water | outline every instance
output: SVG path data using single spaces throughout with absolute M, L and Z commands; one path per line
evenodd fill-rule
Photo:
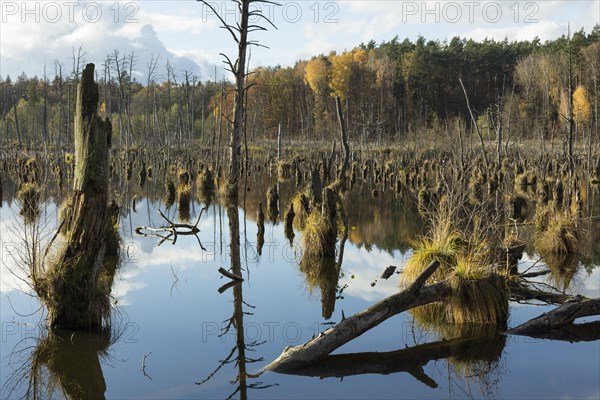
M 160 226 L 165 223 L 155 210 L 161 208 L 170 219 L 178 219 L 177 204 L 167 209 L 161 201 L 162 183 L 148 181 L 144 190 L 134 185 L 119 193 L 126 204 L 137 195 L 136 209 L 122 209 L 121 232 L 126 250 L 113 287 L 116 305 L 111 336 L 68 332 L 50 334 L 43 328 L 44 314 L 31 290 L 17 278 L 21 265 L 13 256 L 22 251 L 23 222 L 7 181 L 0 216 L 2 255 L 0 315 L 2 326 L 1 357 L 2 397 L 18 398 L 34 390 L 42 397 L 64 398 L 244 398 L 270 399 L 291 398 L 359 398 L 600 398 L 600 341 L 574 343 L 489 334 L 442 342 L 442 334 L 419 329 L 408 313 L 398 315 L 337 350 L 334 354 L 361 354 L 331 360 L 330 365 L 304 372 L 307 376 L 260 372 L 288 346 L 301 344 L 342 319 L 362 310 L 398 290 L 399 274 L 385 280 L 378 277 L 389 264 L 401 268 L 410 254 L 409 242 L 424 228 L 415 206 L 387 192 L 373 199 L 368 188 L 353 191 L 346 200 L 350 231 L 344 250 L 340 281 L 327 282 L 329 301 L 337 297 L 330 319 L 323 319 L 324 307 L 319 287 L 310 290 L 299 264 L 301 234 L 297 232 L 291 245 L 284 236 L 283 223 L 267 223 L 262 256 L 256 254 L 257 227 L 255 219 L 258 200 L 267 189 L 259 180 L 250 183 L 250 190 L 239 208 L 242 284 L 221 293 L 217 290 L 229 281 L 218 273 L 218 267 L 230 268 L 230 236 L 227 210 L 213 202 L 201 218 L 199 236 L 179 236 L 174 246 L 168 240 L 157 247 L 158 238 L 135 235 L 136 226 Z M 571 279 L 569 291 L 592 297 L 600 297 L 600 269 L 595 265 L 598 225 L 590 225 L 591 252 Z M 511 304 L 509 326 L 516 326 L 552 307 Z M 49 196 L 40 216 L 47 233 L 55 227 L 58 197 Z M 286 204 L 293 191 L 290 184 L 280 185 L 281 204 Z M 528 269 L 538 257 L 532 253 L 521 261 L 519 270 Z M 193 223 L 204 204 L 193 201 L 189 218 Z M 539 282 L 552 282 L 550 277 L 539 277 Z M 241 347 L 246 355 L 236 361 Z

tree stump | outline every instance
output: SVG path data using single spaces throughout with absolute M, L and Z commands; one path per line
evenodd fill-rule
M 41 277 L 34 277 L 34 282 L 38 293 L 48 309 L 48 323 L 52 328 L 69 329 L 87 329 L 102 326 L 110 317 L 110 305 L 109 296 L 115 266 L 104 265 L 106 252 L 113 254 L 117 251 L 110 247 L 118 246 L 118 240 L 106 240 L 115 235 L 112 215 L 114 212 L 108 204 L 109 172 L 109 151 L 112 127 L 108 119 L 104 121 L 98 116 L 98 87 L 94 80 L 94 64 L 87 64 L 83 72 L 81 80 L 78 86 L 75 117 L 75 173 L 73 190 L 69 200 L 69 219 L 66 223 L 64 233 L 65 242 L 58 252 L 58 256 Z

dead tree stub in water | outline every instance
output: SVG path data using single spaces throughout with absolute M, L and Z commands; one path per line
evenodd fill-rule
M 116 255 L 118 248 L 118 240 L 114 224 L 114 216 L 115 206 L 108 206 L 109 168 L 109 153 L 112 129 L 110 121 L 101 119 L 98 115 L 98 87 L 94 80 L 94 64 L 88 64 L 85 68 L 78 86 L 75 119 L 75 173 L 73 190 L 68 201 L 64 221 L 64 243 L 58 251 L 58 256 L 43 273 L 32 275 L 37 292 L 48 309 L 48 323 L 52 328 L 85 329 L 102 326 L 110 317 L 110 304 L 109 295 L 115 268 L 106 268 L 105 255 Z

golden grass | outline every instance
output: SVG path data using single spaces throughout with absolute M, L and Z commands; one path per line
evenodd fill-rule
M 577 218 L 568 212 L 552 212 L 551 207 L 540 211 L 543 215 L 536 219 L 536 227 L 538 230 L 535 240 L 535 244 L 536 248 L 540 254 L 565 254 L 578 253 L 580 248 L 580 232 L 577 226 Z
M 322 257 L 323 254 L 330 253 L 329 244 L 326 237 L 327 233 L 330 229 L 329 222 L 318 210 L 314 209 L 305 220 L 302 243 L 305 256 L 311 256 Z
M 292 175 L 292 163 L 286 160 L 280 160 L 277 164 L 277 169 L 278 181 L 283 182 L 289 179 Z
M 175 200 L 176 196 L 176 190 L 173 181 L 169 178 L 168 177 L 165 183 L 165 190 L 166 192 L 164 200 L 165 206 L 168 208 L 172 206 Z
M 17 197 L 21 203 L 21 208 L 20 213 L 24 218 L 25 223 L 32 223 L 38 217 L 39 213 L 40 187 L 35 183 L 23 183 L 20 189 L 17 193 Z
M 412 242 L 413 254 L 405 265 L 401 278 L 402 285 L 410 285 L 416 278 L 432 261 L 436 260 L 440 262 L 440 266 L 428 281 L 429 283 L 444 279 L 456 263 L 456 259 L 461 250 L 463 243 L 460 233 L 452 228 L 449 221 L 443 223 L 436 225 L 431 234 L 430 238 L 423 237 Z
M 306 220 L 309 214 L 309 200 L 307 196 L 302 192 L 297 192 L 290 201 L 293 206 L 294 211 L 295 215 L 294 222 L 294 227 L 300 231 L 304 230 Z

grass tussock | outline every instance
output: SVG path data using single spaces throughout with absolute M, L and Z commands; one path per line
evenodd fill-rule
M 498 250 L 502 243 L 493 227 L 493 218 L 482 218 L 481 214 L 485 209 L 485 205 L 469 205 L 468 198 L 473 195 L 467 191 L 451 192 L 441 198 L 437 207 L 428 213 L 431 224 L 428 235 L 412 243 L 413 254 L 405 266 L 401 278 L 401 284 L 405 287 L 411 284 L 432 261 L 438 261 L 440 265 L 434 274 L 428 279 L 428 284 L 445 280 L 453 291 L 448 301 L 429 304 L 410 311 L 419 323 L 426 326 L 435 326 L 451 324 L 505 325 L 508 313 L 508 297 L 504 284 L 504 278 L 497 274 L 493 265 L 502 261 Z
M 537 234 L 535 240 L 535 246 L 540 254 L 574 254 L 579 253 L 580 247 L 580 231 L 577 225 L 577 218 L 568 211 L 557 212 L 552 205 L 540 208 L 536 214 L 535 223 Z
M 219 188 L 218 196 L 220 204 L 225 207 L 237 206 L 238 198 L 238 186 L 230 183 L 226 180 Z
M 209 168 L 205 168 L 200 171 L 197 176 L 196 180 L 197 194 L 200 200 L 208 204 L 212 199 L 214 195 L 215 187 L 214 176 L 212 172 Z
M 504 280 L 479 260 L 476 254 L 460 254 L 455 257 L 455 263 L 448 268 L 446 276 L 440 276 L 439 279 L 446 278 L 452 289 L 452 294 L 449 301 L 433 303 L 416 308 L 410 311 L 413 316 L 419 323 L 427 328 L 435 328 L 442 326 L 456 324 L 471 324 L 505 326 L 508 315 L 508 294 L 505 287 Z
M 314 208 L 305 220 L 302 243 L 305 255 L 319 258 L 326 254 L 331 253 L 330 244 L 327 239 L 327 234 L 330 230 L 329 222 L 327 218 L 323 216 L 320 211 Z
M 280 160 L 277 164 L 277 174 L 279 182 L 283 182 L 291 178 L 292 174 L 292 163 L 286 160 Z
M 310 213 L 310 202 L 308 197 L 302 192 L 297 192 L 290 201 L 293 207 L 294 212 L 295 216 L 293 224 L 295 228 L 301 231 L 305 229 L 306 220 Z
M 166 208 L 169 208 L 174 204 L 176 196 L 176 190 L 175 186 L 173 182 L 170 178 L 167 178 L 165 182 L 165 192 L 164 203 Z
M 462 250 L 463 242 L 460 233 L 452 228 L 448 220 L 446 224 L 437 225 L 430 234 L 430 237 L 423 237 L 412 242 L 413 254 L 405 265 L 401 278 L 401 282 L 405 285 L 410 285 L 425 269 L 432 261 L 440 261 L 440 266 L 434 274 L 430 277 L 428 282 L 443 280 L 456 264 L 457 257 Z
M 40 187 L 35 183 L 23 183 L 20 189 L 17 193 L 17 197 L 21 203 L 21 208 L 20 213 L 24 218 L 25 223 L 31 223 L 36 220 L 37 216 L 39 215 Z

